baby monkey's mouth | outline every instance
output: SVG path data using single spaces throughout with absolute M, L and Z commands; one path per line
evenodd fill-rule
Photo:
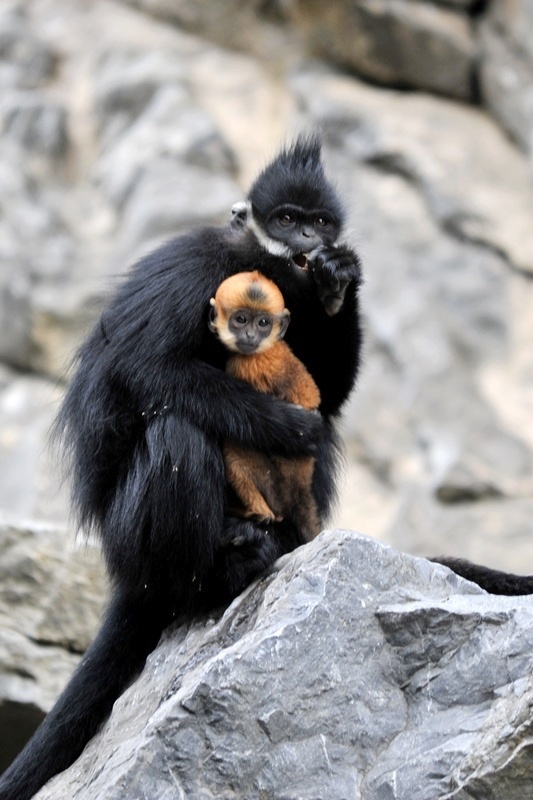
M 248 355 L 253 353 L 257 351 L 260 343 L 254 342 L 239 342 L 237 347 L 237 351 L 244 355 Z

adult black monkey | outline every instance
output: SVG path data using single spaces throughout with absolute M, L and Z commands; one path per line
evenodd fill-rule
M 102 317 L 78 353 L 76 370 L 57 422 L 71 456 L 74 505 L 83 526 L 98 532 L 114 590 L 103 626 L 59 700 L 24 750 L 0 780 L 0 800 L 26 800 L 50 778 L 73 762 L 110 711 L 114 701 L 137 674 L 165 628 L 174 618 L 227 602 L 275 558 L 303 541 L 299 530 L 273 525 L 268 536 L 250 522 L 224 517 L 225 480 L 221 446 L 227 439 L 251 450 L 287 456 L 316 455 L 313 490 L 321 517 L 327 513 L 334 495 L 336 440 L 333 422 L 353 386 L 358 370 L 361 337 L 357 301 L 360 273 L 358 256 L 348 246 L 337 243 L 343 221 L 342 206 L 323 172 L 319 141 L 302 137 L 278 156 L 256 179 L 245 203 L 236 207 L 231 225 L 207 228 L 174 239 L 138 263 L 109 304 Z M 227 276 L 251 269 L 257 269 L 280 287 L 292 317 L 287 342 L 312 375 L 321 392 L 320 413 L 309 412 L 255 390 L 224 373 L 227 350 L 207 329 L 208 302 Z

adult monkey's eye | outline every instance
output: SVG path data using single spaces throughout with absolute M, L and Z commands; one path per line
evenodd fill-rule
M 329 224 L 327 219 L 323 217 L 318 217 L 315 222 L 315 225 L 322 228 L 327 226 Z
M 293 217 L 289 214 L 284 214 L 280 215 L 279 220 L 280 224 L 284 226 L 288 226 L 293 224 L 295 222 L 294 221 Z

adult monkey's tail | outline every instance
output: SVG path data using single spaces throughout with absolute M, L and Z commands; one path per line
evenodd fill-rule
M 51 778 L 68 767 L 75 761 L 111 711 L 113 704 L 127 686 L 141 671 L 148 655 L 155 647 L 163 630 L 170 621 L 161 603 L 151 598 L 117 592 L 108 608 L 101 628 L 55 705 L 22 751 L 0 779 L 0 800 L 28 800 Z

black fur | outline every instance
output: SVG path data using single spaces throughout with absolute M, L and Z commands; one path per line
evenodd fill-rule
M 317 457 L 313 487 L 321 515 L 326 515 L 333 501 L 338 450 L 334 422 L 357 377 L 361 337 L 357 301 L 360 276 L 358 257 L 348 247 L 325 246 L 314 269 L 304 272 L 285 258 L 270 255 L 259 245 L 244 216 L 240 225 L 205 229 L 175 239 L 139 262 L 116 294 L 77 355 L 77 367 L 58 419 L 58 430 L 70 455 L 74 506 L 84 528 L 98 533 L 113 586 L 113 596 L 104 625 L 60 699 L 32 740 L 0 780 L 0 800 L 26 800 L 51 777 L 74 761 L 112 708 L 112 703 L 141 669 L 164 627 L 172 621 L 228 602 L 279 556 L 303 542 L 300 532 L 286 523 L 271 526 L 268 533 L 248 522 L 224 517 L 226 485 L 220 443 L 230 439 L 249 449 L 289 456 L 312 453 Z M 209 301 L 222 281 L 231 274 L 255 268 L 279 285 L 292 318 L 286 341 L 313 376 L 323 397 L 319 415 L 253 390 L 224 373 L 226 351 L 207 328 Z M 330 211 L 340 231 L 342 208 L 323 172 L 318 141 L 300 139 L 259 176 L 249 195 L 259 214 L 268 214 L 272 203 L 290 202 L 312 212 L 316 203 Z M 327 293 L 337 291 L 336 269 L 342 267 L 343 306 L 331 317 L 325 307 Z

